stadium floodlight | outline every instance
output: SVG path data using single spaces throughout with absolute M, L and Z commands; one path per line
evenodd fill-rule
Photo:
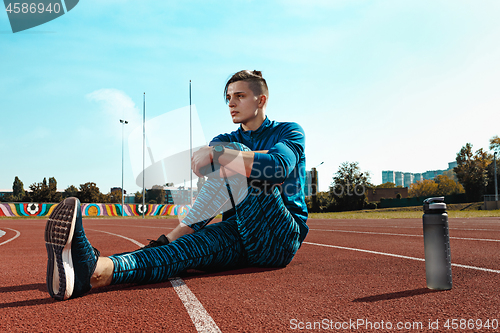
M 122 194 L 121 206 L 122 216 L 124 216 L 124 125 L 128 124 L 128 121 L 120 119 L 120 123 L 122 124 L 122 182 L 121 186 Z

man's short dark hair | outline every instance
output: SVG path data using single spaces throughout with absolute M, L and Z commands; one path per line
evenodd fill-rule
M 252 71 L 248 70 L 242 70 L 232 75 L 230 79 L 227 82 L 224 91 L 224 98 L 227 103 L 227 92 L 229 85 L 235 82 L 240 81 L 244 81 L 248 83 L 249 87 L 256 96 L 263 95 L 269 96 L 267 84 L 265 80 L 262 76 L 262 72 L 255 70 Z

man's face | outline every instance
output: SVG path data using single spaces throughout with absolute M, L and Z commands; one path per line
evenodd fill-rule
M 257 117 L 259 106 L 259 96 L 254 95 L 253 91 L 249 87 L 248 83 L 244 81 L 239 81 L 229 84 L 226 97 L 233 123 L 239 123 L 246 124 Z

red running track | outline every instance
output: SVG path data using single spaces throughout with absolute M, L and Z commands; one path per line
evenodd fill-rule
M 453 290 L 437 292 L 426 289 L 421 219 L 365 220 L 308 220 L 311 231 L 291 264 L 281 269 L 243 269 L 220 273 L 190 271 L 182 275 L 180 280 L 150 285 L 121 285 L 94 290 L 84 297 L 62 302 L 51 300 L 45 286 L 46 254 L 43 236 L 45 220 L 0 219 L 0 229 L 6 233 L 0 237 L 0 331 L 35 332 L 49 331 L 144 332 L 156 331 L 179 332 L 330 332 L 338 331 L 415 332 L 431 331 L 470 332 L 500 332 L 499 288 L 500 276 L 500 218 L 450 219 L 451 253 L 453 265 Z M 88 239 L 105 255 L 132 250 L 174 227 L 177 221 L 173 219 L 83 219 Z

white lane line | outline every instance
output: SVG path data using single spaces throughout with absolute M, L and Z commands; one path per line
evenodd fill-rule
M 3 228 L 9 230 L 16 232 L 16 235 L 12 238 L 8 240 L 1 243 L 0 242 L 0 246 L 10 242 L 15 239 L 19 237 L 22 234 L 18 231 L 10 228 Z
M 219 328 L 213 319 L 208 313 L 201 303 L 188 287 L 182 279 L 178 277 L 169 280 L 185 307 L 198 332 L 203 333 L 221 332 Z M 85 229 L 88 230 L 100 232 L 119 237 L 130 241 L 140 247 L 145 245 L 133 239 L 117 234 L 105 231 L 90 229 Z
M 487 239 L 471 238 L 454 237 L 450 237 L 450 239 L 466 240 L 481 241 L 499 242 L 500 242 L 500 240 L 498 239 Z
M 377 228 L 385 228 L 406 229 L 422 229 L 422 226 L 415 227 L 409 226 L 400 226 L 386 225 L 388 226 L 380 225 L 364 225 L 352 223 L 347 223 L 343 224 L 337 223 L 333 223 L 338 226 L 343 227 L 343 226 L 356 227 Z M 500 229 L 491 229 L 471 228 L 467 228 L 451 227 L 448 229 L 452 230 L 467 231 L 485 231 L 500 232 Z M 322 224 L 322 225 L 326 225 L 327 224 Z
M 310 229 L 308 230 L 319 231 L 339 232 L 350 233 L 368 234 L 381 235 L 401 236 L 410 237 L 423 237 L 423 235 L 400 234 L 395 233 L 391 233 L 369 232 L 360 231 L 342 230 L 320 229 Z M 450 236 L 450 239 L 465 240 L 481 241 L 500 242 L 500 239 L 488 239 L 470 238 L 454 237 Z
M 207 312 L 201 303 L 186 285 L 183 280 L 177 277 L 169 280 L 172 285 L 186 308 L 186 309 L 198 332 L 221 332 L 219 328 L 212 318 Z
M 158 229 L 173 230 L 174 228 L 172 227 L 156 226 L 130 225 L 125 225 L 125 226 L 129 227 L 144 228 Z M 115 224 L 99 223 L 99 226 L 116 226 L 123 227 L 124 225 L 122 224 Z
M 140 247 L 146 246 L 145 245 L 133 239 L 126 237 L 122 235 L 117 234 L 105 231 L 92 229 L 87 229 L 87 228 L 84 230 L 89 230 L 104 233 L 115 236 L 125 239 L 131 242 Z
M 361 249 L 345 247 L 332 245 L 323 244 L 308 242 L 302 242 L 305 244 L 320 246 L 340 249 L 347 250 L 362 252 L 366 253 L 382 255 L 393 257 L 425 262 L 426 259 L 413 257 L 394 254 L 375 251 Z M 457 264 L 452 263 L 451 265 L 457 267 L 465 268 L 494 273 L 500 274 L 500 270 L 496 270 L 485 268 L 473 266 Z

